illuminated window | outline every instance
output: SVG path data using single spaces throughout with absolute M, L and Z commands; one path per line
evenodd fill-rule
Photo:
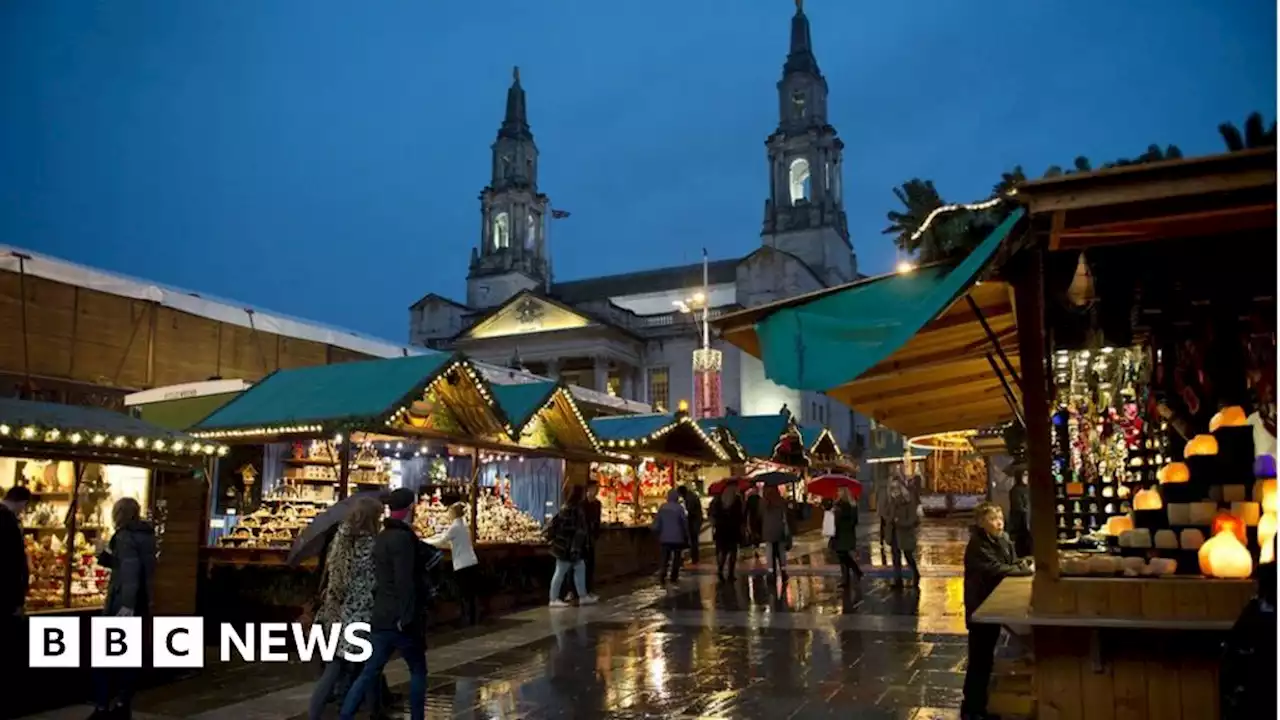
M 796 158 L 790 165 L 789 177 L 790 197 L 792 205 L 796 205 L 802 202 L 807 202 L 811 199 L 810 190 L 811 172 L 809 162 L 803 158 Z
M 493 244 L 495 249 L 501 249 L 509 247 L 510 229 L 508 213 L 504 212 L 500 212 L 494 217 L 492 234 Z
M 667 367 L 654 367 L 647 370 L 648 403 L 658 412 L 666 412 L 670 405 L 670 396 L 669 373 Z

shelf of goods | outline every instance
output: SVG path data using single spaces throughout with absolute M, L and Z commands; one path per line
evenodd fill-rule
M 329 441 L 312 441 L 308 443 L 294 442 L 292 456 L 284 460 L 280 484 L 269 496 L 264 497 L 259 507 L 237 521 L 234 528 L 218 539 L 217 546 L 248 549 L 287 549 L 314 518 L 336 502 L 339 483 L 339 463 L 335 444 Z M 353 490 L 366 490 L 386 487 L 390 479 L 385 464 L 371 444 L 366 444 L 358 451 L 349 471 L 349 487 Z
M 624 464 L 600 463 L 593 466 L 593 475 L 598 487 L 598 498 L 601 502 L 602 524 L 609 525 L 634 526 L 638 524 L 637 517 L 636 475 L 632 467 Z
M 478 526 L 476 536 L 476 545 L 509 544 L 522 544 L 541 545 L 545 543 L 542 533 L 542 524 L 532 516 L 513 505 L 509 497 L 490 488 L 482 488 L 476 513 Z M 413 523 L 420 537 L 426 538 L 441 534 L 452 522 L 448 512 L 449 506 L 443 501 L 440 493 L 436 492 L 420 499 Z M 464 521 L 470 524 L 470 513 L 464 515 Z
M 109 517 L 111 507 L 117 499 L 128 496 L 138 499 L 143 509 L 147 507 L 150 473 L 145 469 L 122 466 L 104 466 L 93 463 L 80 463 L 81 475 L 78 498 L 75 493 L 77 464 L 73 462 L 0 457 L 0 493 L 16 484 L 27 487 L 33 494 L 21 518 L 30 579 L 26 608 L 30 612 L 66 609 L 68 570 L 70 565 L 70 609 L 100 607 L 104 602 L 110 571 L 97 563 L 95 540 L 110 540 Z M 74 498 L 75 530 L 72 536 L 70 515 Z

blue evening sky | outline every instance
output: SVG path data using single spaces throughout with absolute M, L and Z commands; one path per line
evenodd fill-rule
M 541 157 L 540 189 L 573 217 L 555 222 L 550 241 L 558 280 L 696 261 L 705 245 L 715 259 L 743 255 L 757 247 L 767 185 L 763 141 L 777 123 L 776 91 L 794 7 L 788 0 L 593 2 L 586 0 L 391 0 L 363 3 L 334 0 L 7 0 L 0 4 L 0 242 L 401 341 L 407 336 L 407 306 L 429 290 L 463 300 L 467 262 L 479 231 L 478 193 L 489 179 L 489 148 L 501 118 L 512 65 L 519 64 Z M 1273 0 L 933 0 L 915 3 L 808 0 L 817 55 L 830 86 L 830 117 L 846 143 L 844 181 L 849 223 L 863 272 L 884 272 L 895 262 L 884 214 L 895 206 L 892 187 L 915 176 L 933 179 L 948 200 L 984 198 L 1002 171 L 1021 163 L 1030 175 L 1083 154 L 1098 162 L 1140 154 L 1149 143 L 1176 143 L 1189 155 L 1219 152 L 1218 122 L 1241 122 L 1254 109 L 1274 119 L 1276 104 L 1276 8 Z

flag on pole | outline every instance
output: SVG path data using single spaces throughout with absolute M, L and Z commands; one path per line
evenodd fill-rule
M 564 219 L 570 217 L 570 213 L 571 212 L 557 209 L 551 209 L 551 215 L 552 219 Z

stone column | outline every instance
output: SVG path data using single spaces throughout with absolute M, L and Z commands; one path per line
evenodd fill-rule
M 621 379 L 621 397 L 628 400 L 635 400 L 634 375 L 635 377 L 634 368 L 625 365 L 620 371 Z
M 596 356 L 594 359 L 594 384 L 593 389 L 602 392 L 607 392 L 608 388 L 608 359 L 602 356 Z
M 560 380 L 560 362 L 559 358 L 548 359 L 546 363 L 546 373 L 549 378 L 553 380 Z

